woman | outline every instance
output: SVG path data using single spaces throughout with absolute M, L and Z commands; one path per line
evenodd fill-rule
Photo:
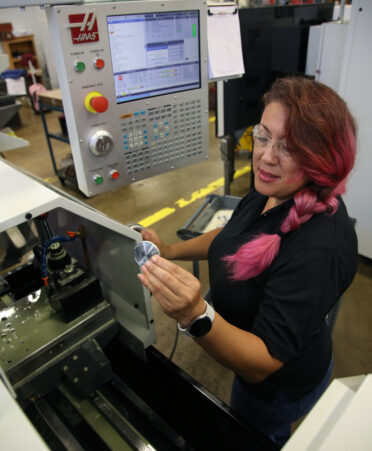
M 264 98 L 264 110 L 260 124 L 254 128 L 254 144 L 253 163 L 255 188 L 240 202 L 228 224 L 222 229 L 218 229 L 191 240 L 166 246 L 153 230 L 143 230 L 143 238 L 159 245 L 162 257 L 156 256 L 142 268 L 141 281 L 155 295 L 166 314 L 178 321 L 180 329 L 189 332 L 200 345 L 218 361 L 236 372 L 230 406 L 244 420 L 260 429 L 281 446 L 289 438 L 291 423 L 309 411 L 327 386 L 332 372 L 332 346 L 326 316 L 352 281 L 357 267 L 357 242 L 353 226 L 341 197 L 347 177 L 354 164 L 356 125 L 344 101 L 333 91 L 324 85 L 305 78 L 291 77 L 277 80 Z M 201 296 L 199 281 L 189 273 L 166 259 L 209 259 L 211 297 L 215 311 L 208 307 Z

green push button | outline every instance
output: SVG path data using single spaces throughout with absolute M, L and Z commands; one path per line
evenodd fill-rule
M 103 183 L 103 177 L 98 175 L 96 175 L 93 177 L 96 184 L 99 185 Z
M 84 62 L 82 61 L 77 61 L 74 66 L 75 71 L 78 72 L 83 72 L 85 70 L 86 66 Z

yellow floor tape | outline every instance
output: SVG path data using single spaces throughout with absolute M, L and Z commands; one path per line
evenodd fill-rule
M 175 201 L 175 205 L 180 208 L 182 208 L 203 197 L 211 193 L 219 188 L 224 185 L 224 178 L 222 177 L 211 183 L 206 187 L 192 193 L 188 201 L 182 198 Z M 149 227 L 164 218 L 172 214 L 176 211 L 176 208 L 166 207 L 138 222 L 144 227 Z M 248 165 L 238 170 L 237 169 L 234 175 L 234 180 L 241 176 L 251 171 L 251 167 L 252 166 Z
M 163 219 L 176 211 L 176 209 L 174 208 L 166 207 L 162 209 L 144 219 L 140 221 L 139 220 L 139 224 L 146 228 Z

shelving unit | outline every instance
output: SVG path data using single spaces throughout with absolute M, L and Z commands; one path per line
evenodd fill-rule
M 34 59 L 33 64 L 36 70 L 35 75 L 38 82 L 42 83 L 42 71 L 40 67 L 38 58 L 34 42 L 34 35 L 29 35 L 27 36 L 18 37 L 10 40 L 4 41 L 2 43 L 3 52 L 7 54 L 9 58 L 9 69 L 26 69 L 30 74 L 29 66 L 22 61 L 22 55 L 27 54 L 32 54 Z
M 75 190 L 79 191 L 75 170 L 73 162 L 67 166 L 63 167 L 58 167 L 53 150 L 52 139 L 68 143 L 70 142 L 68 137 L 62 133 L 54 133 L 49 131 L 47 122 L 44 113 L 49 110 L 54 110 L 60 112 L 64 112 L 61 94 L 59 89 L 43 92 L 39 96 L 40 113 L 46 138 L 51 160 L 55 173 L 63 185 L 69 184 Z

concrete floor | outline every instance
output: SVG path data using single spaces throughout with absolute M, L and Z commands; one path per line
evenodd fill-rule
M 155 223 L 152 227 L 169 243 L 177 240 L 176 231 L 181 228 L 203 202 L 203 197 L 196 200 L 181 208 L 179 199 L 192 200 L 206 189 L 216 194 L 223 194 L 223 166 L 219 151 L 219 142 L 214 135 L 214 123 L 210 121 L 210 156 L 208 161 L 134 183 L 111 192 L 87 199 L 82 194 L 62 187 L 63 189 L 111 217 L 125 224 L 135 223 L 166 207 L 176 208 L 174 213 Z M 352 376 L 372 372 L 372 261 L 361 257 L 358 272 L 352 285 L 344 296 L 333 336 L 335 361 L 333 378 Z M 20 109 L 22 127 L 15 129 L 16 134 L 30 142 L 30 146 L 5 153 L 7 160 L 18 165 L 57 186 L 62 186 L 54 173 L 49 155 L 40 117 L 26 105 Z M 228 403 L 233 373 L 217 363 L 211 358 L 190 339 L 182 335 L 179 339 L 173 361 L 223 401 Z M 167 356 L 171 353 L 176 333 L 176 324 L 162 313 L 156 301 L 153 299 L 153 305 L 157 337 L 156 347 Z M 231 186 L 231 195 L 244 196 L 250 185 L 250 176 L 249 172 L 234 180 Z M 69 154 L 69 145 L 58 141 L 53 141 L 53 149 L 58 163 Z M 46 116 L 50 131 L 60 132 L 57 112 L 49 112 Z M 236 157 L 236 169 L 243 168 L 250 164 L 247 153 L 241 152 Z M 201 278 L 203 290 L 208 289 L 208 273 L 206 263 L 201 262 Z M 179 263 L 191 271 L 193 266 L 188 262 Z

